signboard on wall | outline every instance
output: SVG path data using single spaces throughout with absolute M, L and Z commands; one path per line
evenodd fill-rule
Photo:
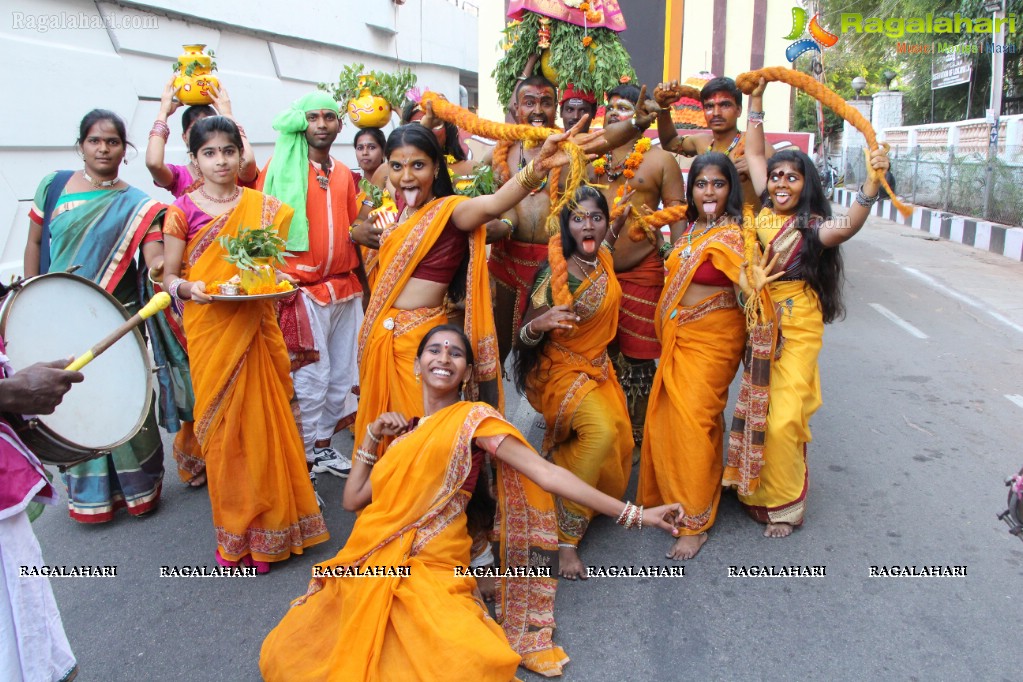
M 932 60 L 932 90 L 968 83 L 972 74 L 972 59 L 969 55 L 952 52 L 934 54 Z

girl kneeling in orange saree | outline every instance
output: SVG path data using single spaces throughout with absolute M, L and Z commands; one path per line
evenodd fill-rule
M 215 556 L 221 565 L 252 564 L 264 573 L 272 562 L 281 561 L 329 538 L 307 471 L 304 449 L 289 402 L 293 394 L 289 357 L 272 300 L 212 302 L 206 284 L 231 279 L 238 268 L 225 260 L 221 237 L 236 236 L 241 229 L 270 228 L 285 238 L 293 211 L 277 199 L 236 185 L 242 143 L 236 126 L 225 117 L 209 117 L 195 124 L 190 135 L 190 150 L 206 180 L 195 194 L 191 220 L 178 204 L 193 195 L 181 196 L 169 210 L 165 228 L 165 289 L 184 303 L 183 318 L 195 397 L 195 431 L 205 462 L 218 548 Z
M 614 245 L 604 241 L 607 234 L 614 240 L 616 233 L 608 229 L 609 217 L 607 201 L 597 189 L 583 185 L 559 216 L 561 248 L 567 264 L 567 285 L 573 296 L 574 306 L 554 305 L 552 290 L 558 285 L 549 265 L 540 267 L 521 330 L 514 368 L 517 387 L 547 422 L 542 451 L 551 454 L 554 463 L 567 469 L 588 484 L 617 499 L 624 495 L 630 476 L 634 443 L 626 400 L 607 353 L 607 346 L 616 335 L 621 289 L 614 274 L 611 251 Z M 586 578 L 586 570 L 578 555 L 578 545 L 595 511 L 571 499 L 556 498 L 558 523 L 560 575 L 569 579 Z
M 371 422 L 356 456 L 344 493 L 345 509 L 362 510 L 343 549 L 332 560 L 316 565 L 306 595 L 297 600 L 261 646 L 260 669 L 266 681 L 437 680 L 506 681 L 514 678 L 518 664 L 548 676 L 558 675 L 569 657 L 552 642 L 555 578 L 548 575 L 557 544 L 552 493 L 621 519 L 627 527 L 656 526 L 672 533 L 677 504 L 644 510 L 594 490 L 569 472 L 540 458 L 519 432 L 488 404 L 460 400 L 460 389 L 471 377 L 473 358 L 471 344 L 459 328 L 446 324 L 426 332 L 413 365 L 421 379 L 424 416 L 417 420 L 400 413 L 384 413 Z M 502 570 L 529 568 L 539 576 L 499 578 L 498 624 L 491 619 L 476 588 L 476 579 L 465 572 L 470 562 L 471 528 L 495 524 Z M 488 495 L 490 460 L 497 466 L 497 503 Z M 382 454 L 376 443 L 385 436 L 397 438 Z

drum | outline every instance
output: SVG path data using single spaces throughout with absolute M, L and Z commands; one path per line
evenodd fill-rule
M 73 385 L 53 414 L 22 418 L 13 414 L 6 416 L 24 442 L 43 462 L 64 468 L 105 454 L 129 441 L 142 428 L 153 398 L 153 379 L 152 364 L 143 336 L 136 327 L 83 369 L 84 381 Z M 71 357 L 84 352 L 130 318 L 131 314 L 111 295 L 89 280 L 67 273 L 50 273 L 25 280 L 14 286 L 0 308 L 0 333 L 5 341 L 10 363 L 16 371 L 35 363 Z

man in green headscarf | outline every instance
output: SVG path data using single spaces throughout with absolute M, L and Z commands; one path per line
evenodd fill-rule
M 295 280 L 301 290 L 292 305 L 281 306 L 281 326 L 291 355 L 295 390 L 301 412 L 301 429 L 314 483 L 317 472 L 346 477 L 351 467 L 350 460 L 329 445 L 333 434 L 354 419 L 357 402 L 352 390 L 357 385 L 357 334 L 363 318 L 359 255 L 349 237 L 349 227 L 358 215 L 357 191 L 351 170 L 329 153 L 341 127 L 338 104 L 326 92 L 316 91 L 299 99 L 274 119 L 273 126 L 279 133 L 273 156 L 260 177 L 260 189 L 296 209 L 287 240 L 289 255 L 284 271 Z

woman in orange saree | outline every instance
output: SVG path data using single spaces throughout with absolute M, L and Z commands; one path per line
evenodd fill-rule
M 680 500 L 683 506 L 679 524 L 680 535 L 666 556 L 683 561 L 693 558 L 707 540 L 707 532 L 714 522 L 722 490 L 724 419 L 729 387 L 735 375 L 746 344 L 746 317 L 737 300 L 745 288 L 747 296 L 754 295 L 745 278 L 743 238 L 739 224 L 743 216 L 742 189 L 737 170 L 725 154 L 709 153 L 698 156 L 692 165 L 687 186 L 686 229 L 673 244 L 661 248 L 668 271 L 667 282 L 657 306 L 655 319 L 661 353 L 648 404 L 645 430 L 651 437 L 643 438 L 638 493 L 638 499 L 648 506 L 666 500 Z
M 626 401 L 606 351 L 616 332 L 621 291 L 613 270 L 612 245 L 603 240 L 610 232 L 607 201 L 597 189 L 583 185 L 560 215 L 560 243 L 568 268 L 568 286 L 575 300 L 572 307 L 553 304 L 551 266 L 541 266 L 520 334 L 515 363 L 516 386 L 545 418 L 546 428 L 542 450 L 552 461 L 613 498 L 623 497 L 630 476 L 634 443 Z M 558 522 L 560 575 L 569 579 L 586 578 L 586 572 L 578 554 L 578 545 L 595 511 L 570 499 L 556 498 Z
M 521 434 L 488 404 L 459 400 L 459 390 L 474 366 L 471 346 L 461 329 L 446 324 L 426 332 L 413 365 L 420 372 L 425 416 L 418 420 L 392 411 L 374 418 L 358 452 L 343 497 L 347 510 L 363 509 L 343 549 L 332 560 L 316 565 L 306 595 L 298 599 L 263 643 L 259 666 L 266 681 L 303 681 L 452 680 L 508 682 L 520 664 L 545 676 L 558 675 L 569 658 L 552 640 L 555 578 L 550 575 L 557 543 L 551 491 L 620 518 L 628 527 L 655 526 L 673 532 L 672 520 L 678 504 L 644 510 L 596 491 L 567 471 L 540 458 Z M 496 622 L 491 619 L 476 589 L 476 580 L 468 571 L 473 521 L 496 524 L 502 573 L 531 573 L 529 577 L 501 577 Z M 488 497 L 490 461 L 497 465 L 496 502 Z M 398 436 L 381 455 L 374 440 Z
M 217 545 L 217 559 L 222 565 L 253 564 L 264 573 L 272 562 L 281 561 L 329 538 L 308 474 L 303 446 L 290 405 L 293 393 L 288 352 L 277 321 L 274 301 L 212 302 L 206 291 L 207 283 L 229 280 L 238 268 L 225 260 L 220 238 L 236 236 L 241 229 L 270 228 L 285 237 L 293 210 L 273 197 L 235 185 L 242 141 L 234 124 L 222 117 L 209 117 L 194 125 L 190 138 L 190 150 L 207 180 L 194 199 L 197 207 L 210 213 L 222 211 L 204 224 L 189 220 L 179 207 L 172 207 L 165 225 L 165 287 L 174 297 L 185 301 L 183 315 L 195 395 L 195 432 L 205 460 Z
M 747 157 L 750 177 L 757 192 L 767 194 L 763 209 L 756 219 L 756 234 L 761 245 L 778 259 L 776 268 L 785 272 L 782 278 L 770 284 L 767 290 L 778 311 L 778 322 L 782 339 L 780 354 L 770 362 L 770 405 L 766 422 L 760 434 L 763 452 L 757 487 L 745 496 L 740 490 L 740 500 L 754 519 L 766 525 L 764 536 L 785 537 L 803 523 L 808 489 L 807 446 L 811 440 L 810 419 L 822 403 L 817 359 L 823 343 L 824 325 L 843 316 L 841 244 L 854 236 L 864 225 L 880 189 L 880 180 L 890 167 L 886 152 L 880 148 L 870 153 L 868 175 L 847 215 L 832 218 L 830 205 L 823 191 L 820 177 L 811 159 L 801 152 L 785 150 L 765 159 L 763 127 L 752 123 L 747 128 Z M 750 97 L 750 111 L 762 109 L 762 95 L 766 82 L 762 79 Z
M 534 162 L 494 194 L 470 198 L 455 196 L 445 159 L 434 135 L 420 124 L 410 124 L 395 129 L 387 139 L 386 154 L 391 183 L 406 206 L 396 220 L 380 235 L 375 281 L 360 333 L 358 348 L 360 399 L 354 432 L 360 436 L 375 416 L 391 410 L 414 415 L 422 412 L 422 396 L 412 372 L 416 348 L 427 330 L 447 320 L 446 302 L 465 301 L 464 330 L 472 345 L 476 364 L 467 391 L 468 398 L 484 400 L 499 410 L 503 407 L 496 339 L 485 250 L 485 223 L 500 216 L 537 186 L 551 168 L 569 163 L 568 155 L 557 146 L 582 126 L 549 138 Z

